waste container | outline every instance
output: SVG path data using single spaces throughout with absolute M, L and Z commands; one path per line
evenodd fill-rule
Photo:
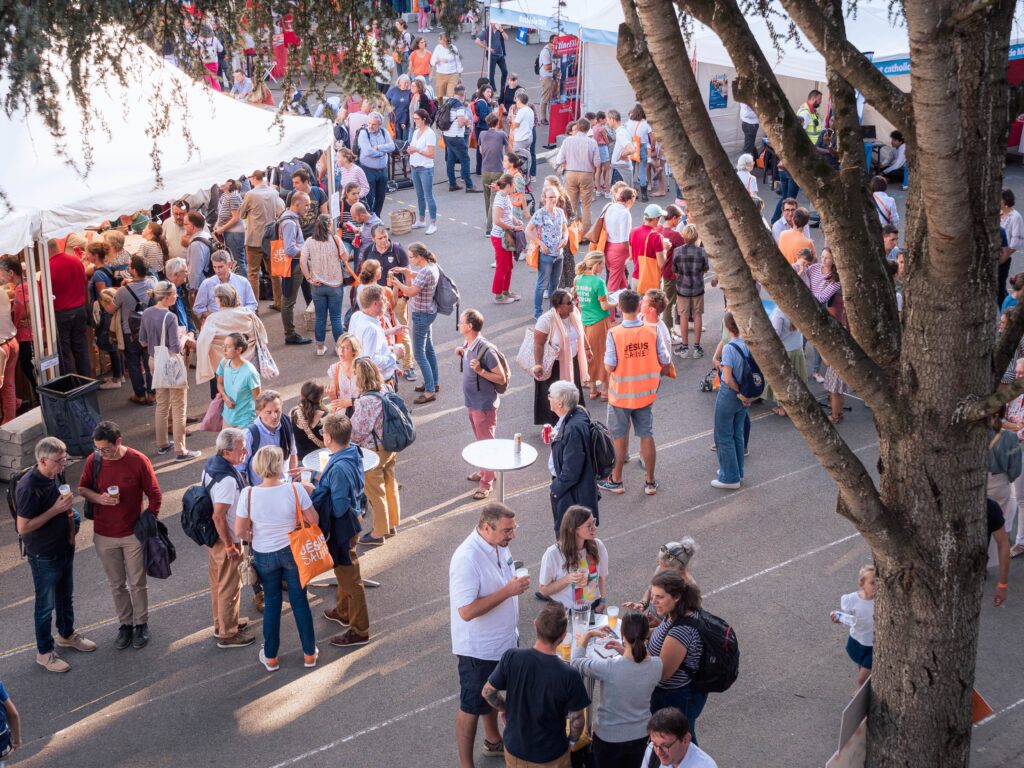
M 59 438 L 66 444 L 70 456 L 86 456 L 94 450 L 92 435 L 94 429 L 101 420 L 97 394 L 100 382 L 75 374 L 67 374 L 37 387 L 41 404 L 46 434 Z

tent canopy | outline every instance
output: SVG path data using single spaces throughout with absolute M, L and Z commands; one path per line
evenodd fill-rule
M 329 146 L 333 139 L 329 121 L 303 117 L 283 116 L 283 134 L 272 112 L 234 100 L 205 86 L 171 65 L 141 43 L 124 55 L 128 71 L 126 86 L 109 77 L 89 88 L 90 114 L 83 115 L 71 94 L 64 87 L 60 106 L 66 136 L 56 141 L 37 113 L 20 110 L 8 117 L 0 113 L 0 187 L 12 211 L 0 202 L 0 253 L 18 253 L 36 239 L 61 236 L 113 217 L 207 189 L 230 178 Z M 91 161 L 87 170 L 81 120 L 91 123 Z M 161 181 L 154 170 L 153 137 L 157 125 L 166 122 L 157 142 Z M 162 104 L 150 105 L 154 95 Z

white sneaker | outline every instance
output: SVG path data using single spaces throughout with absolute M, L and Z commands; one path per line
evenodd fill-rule
M 437 228 L 435 223 L 431 222 L 426 228 L 425 233 L 427 235 L 431 235 L 437 232 Z
M 317 345 L 316 350 L 316 356 L 324 356 L 326 352 L 326 345 Z
M 496 267 L 496 262 L 491 262 L 490 267 L 493 269 L 497 268 Z
M 741 488 L 741 483 L 738 482 L 734 483 L 726 483 L 719 481 L 717 478 L 711 481 L 711 486 L 717 489 L 734 490 Z
M 424 221 L 418 219 L 411 225 L 411 229 L 419 229 L 424 228 L 427 226 L 425 221 Z
M 122 384 L 121 380 L 107 380 L 100 385 L 99 389 L 104 390 L 109 390 L 120 389 Z

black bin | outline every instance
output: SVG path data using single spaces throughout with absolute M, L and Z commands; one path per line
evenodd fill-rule
M 68 374 L 57 378 L 47 383 L 38 385 L 37 390 L 39 394 L 46 434 L 59 438 L 66 444 L 68 453 L 73 456 L 86 456 L 94 450 L 92 435 L 94 429 L 101 419 L 97 395 L 100 382 L 75 374 Z

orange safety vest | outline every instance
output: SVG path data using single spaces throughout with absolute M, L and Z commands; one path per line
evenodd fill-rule
M 661 378 L 662 367 L 657 354 L 657 328 L 646 324 L 636 327 L 614 326 L 611 333 L 617 359 L 615 371 L 609 375 L 608 403 L 619 408 L 637 409 L 644 408 L 655 401 Z

